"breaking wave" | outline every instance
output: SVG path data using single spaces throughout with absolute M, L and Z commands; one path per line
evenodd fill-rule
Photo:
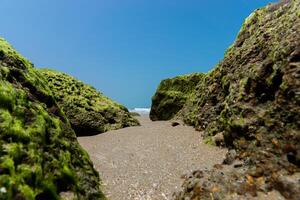
M 140 114 L 141 115 L 149 115 L 150 111 L 150 108 L 135 108 L 128 111 L 133 112 L 135 112 Z

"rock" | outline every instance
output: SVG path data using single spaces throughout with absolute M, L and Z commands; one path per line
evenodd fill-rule
M 249 174 L 252 168 L 264 169 L 255 175 L 263 176 L 246 179 L 238 177 L 232 182 L 227 182 L 227 187 L 220 190 L 226 192 L 233 186 L 240 189 L 236 192 L 244 197 L 256 195 L 258 190 L 270 192 L 277 180 L 272 178 L 273 174 L 278 174 L 283 177 L 299 172 L 300 130 L 300 81 L 299 77 L 300 71 L 300 0 L 285 0 L 275 4 L 270 4 L 263 8 L 255 10 L 245 21 L 241 28 L 235 41 L 225 53 L 224 58 L 215 68 L 208 73 L 203 75 L 201 79 L 189 93 L 190 98 L 186 98 L 183 103 L 178 106 L 178 101 L 174 101 L 172 96 L 162 95 L 167 93 L 169 88 L 174 91 L 171 85 L 163 89 L 159 87 L 153 99 L 153 110 L 154 116 L 162 116 L 160 110 L 171 110 L 173 101 L 176 109 L 176 118 L 181 118 L 186 123 L 194 126 L 197 130 L 201 131 L 205 141 L 210 141 L 217 138 L 216 134 L 223 132 L 225 146 L 236 151 L 236 157 L 228 153 L 225 163 L 232 163 L 234 157 L 239 158 L 244 164 L 245 168 L 240 167 L 235 170 L 245 169 L 239 175 L 243 177 L 253 177 Z M 192 198 L 209 199 L 209 191 L 203 190 L 203 184 L 194 188 L 201 188 L 202 192 Z M 290 198 L 295 190 L 279 191 L 284 196 Z M 184 187 L 182 193 L 191 194 Z M 255 185 L 256 180 L 263 185 Z M 208 181 L 205 185 L 212 184 L 212 181 Z M 175 114 L 171 114 L 167 117 L 172 118 Z M 162 107 L 167 103 L 167 108 Z M 225 173 L 225 177 L 230 175 Z
M 298 167 L 300 167 L 300 154 L 299 156 L 300 152 L 300 148 L 298 151 L 292 152 L 287 153 L 287 158 L 289 162 L 297 166 Z
M 232 149 L 230 150 L 229 150 L 226 154 L 225 158 L 223 162 L 223 164 L 231 165 L 235 160 L 237 155 L 236 150 Z
M 212 137 L 213 141 L 213 143 L 217 145 L 218 146 L 223 146 L 225 144 L 223 132 L 219 132 L 221 133 L 218 133 L 214 136 Z
M 99 187 L 99 176 L 86 152 L 79 145 L 75 134 L 69 122 L 56 101 L 41 74 L 35 70 L 32 64 L 12 48 L 4 39 L 0 38 L 0 199 L 60 199 L 59 194 L 64 193 L 75 194 L 76 199 L 105 199 Z
M 139 113 L 135 112 L 130 112 L 131 116 L 136 117 L 141 116 Z
M 170 79 L 162 80 L 158 87 L 156 92 L 152 98 L 152 103 L 150 113 L 150 119 L 155 121 L 156 120 L 168 120 L 172 118 L 182 109 L 188 98 L 190 98 L 193 93 L 194 89 L 198 83 L 203 77 L 203 73 L 194 73 L 194 74 L 179 76 Z
M 76 195 L 74 193 L 70 192 L 62 192 L 59 194 L 62 199 L 65 200 L 72 200 L 76 199 Z
M 295 200 L 299 200 L 300 198 L 300 185 L 299 181 L 300 179 L 300 175 L 299 173 L 292 176 L 283 176 L 281 175 L 277 177 L 275 183 L 274 182 L 274 187 L 287 199 Z
M 45 78 L 57 101 L 64 111 L 72 126 L 78 136 L 87 135 L 92 135 L 105 132 L 111 130 L 118 129 L 126 127 L 139 125 L 139 123 L 129 112 L 125 107 L 113 101 L 99 92 L 94 88 L 78 80 L 71 76 L 64 73 L 48 69 L 39 69 L 39 71 Z
M 174 127 L 180 125 L 180 123 L 175 121 L 171 123 L 171 126 Z

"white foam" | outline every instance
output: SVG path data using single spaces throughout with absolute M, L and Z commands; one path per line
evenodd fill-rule
M 133 112 L 135 112 L 140 114 L 141 115 L 149 115 L 150 111 L 150 108 L 135 108 L 128 111 Z

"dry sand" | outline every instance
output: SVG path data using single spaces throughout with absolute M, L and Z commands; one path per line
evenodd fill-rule
M 152 122 L 146 117 L 137 117 L 142 125 L 138 127 L 130 127 L 93 136 L 77 138 L 84 149 L 86 149 L 94 163 L 95 167 L 99 172 L 102 179 L 102 189 L 109 199 L 114 200 L 157 200 L 172 199 L 173 192 L 179 189 L 182 183 L 181 176 L 194 170 L 202 168 L 209 168 L 218 163 L 222 162 L 226 152 L 226 150 L 204 144 L 202 140 L 199 132 L 197 132 L 191 127 L 180 125 L 172 128 L 170 121 L 162 121 Z

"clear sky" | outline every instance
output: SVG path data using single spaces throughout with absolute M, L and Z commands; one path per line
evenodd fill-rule
M 152 97 L 161 79 L 194 72 L 207 72 L 212 68 L 222 59 L 224 52 L 234 40 L 245 18 L 255 9 L 275 1 L 269 0 L 0 0 L 0 22 L 1 26 L 0 35 L 9 41 L 17 50 L 34 63 L 36 67 L 46 67 L 56 69 L 70 74 L 95 87 L 106 95 L 130 108 L 139 107 L 150 107 Z

